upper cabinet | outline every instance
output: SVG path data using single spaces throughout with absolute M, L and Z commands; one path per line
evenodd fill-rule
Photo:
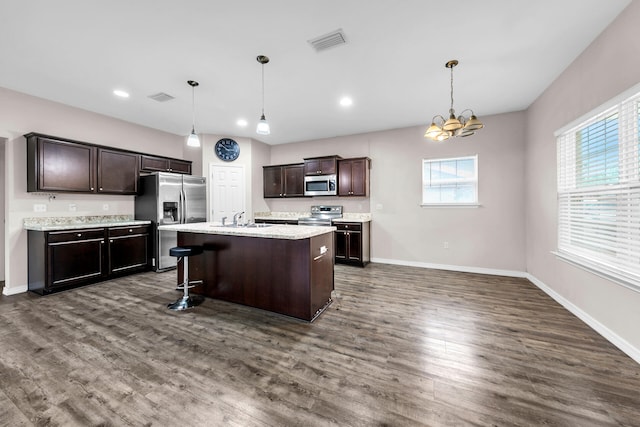
M 122 194 L 137 194 L 139 172 L 138 168 L 139 160 L 139 155 L 134 153 L 99 148 L 98 151 L 98 163 L 97 176 L 98 180 L 97 193 Z
M 114 149 L 97 145 L 34 133 L 25 135 L 27 142 L 27 191 L 32 192 L 40 192 L 100 193 L 105 194 L 136 195 L 140 172 L 169 171 L 191 175 L 191 161 L 153 156 L 125 150 Z
M 292 164 L 286 165 L 263 166 L 263 194 L 264 198 L 297 197 L 304 197 L 304 164 Z
M 46 191 L 82 192 L 87 193 L 95 192 L 96 184 L 95 166 L 96 162 L 96 148 L 90 145 L 72 141 L 61 140 L 35 134 L 27 134 L 27 188 L 28 192 Z
M 331 175 L 337 173 L 337 162 L 340 156 L 323 156 L 325 157 L 307 158 L 304 159 L 304 175 Z
M 369 195 L 370 158 L 363 157 L 363 158 L 342 159 L 338 161 L 338 196 L 356 196 L 365 197 Z
M 188 161 L 163 157 L 146 155 L 140 155 L 140 170 L 143 172 L 155 172 L 159 171 L 164 172 L 172 172 L 186 174 L 191 174 L 191 167 L 192 163 Z

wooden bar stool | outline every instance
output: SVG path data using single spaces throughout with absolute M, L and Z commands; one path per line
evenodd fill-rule
M 174 247 L 169 250 L 169 256 L 178 257 L 178 262 L 183 259 L 183 281 L 179 288 L 183 289 L 183 296 L 175 302 L 168 304 L 168 309 L 179 311 L 188 309 L 196 306 L 200 304 L 204 301 L 204 297 L 197 295 L 190 295 L 188 290 L 202 283 L 202 280 L 193 281 L 189 281 L 188 257 L 198 255 L 203 252 L 202 246 L 184 246 L 182 247 Z

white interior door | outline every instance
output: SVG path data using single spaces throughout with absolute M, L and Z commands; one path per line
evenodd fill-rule
M 227 223 L 231 222 L 234 215 L 239 212 L 244 212 L 246 208 L 245 201 L 245 169 L 244 165 L 236 165 L 238 166 L 210 164 L 210 189 L 211 213 L 210 220 L 214 222 L 221 222 L 223 217 L 227 217 Z

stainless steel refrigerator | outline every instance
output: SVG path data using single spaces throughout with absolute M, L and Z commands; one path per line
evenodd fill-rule
M 140 187 L 138 194 L 135 199 L 135 219 L 152 221 L 153 227 L 153 252 L 152 265 L 154 271 L 164 271 L 176 267 L 176 258 L 169 256 L 169 249 L 177 245 L 177 232 L 156 230 L 158 225 L 202 222 L 206 221 L 206 181 L 204 177 L 161 172 L 157 172 L 146 176 L 141 176 Z

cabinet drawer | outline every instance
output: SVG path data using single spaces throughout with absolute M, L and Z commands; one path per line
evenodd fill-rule
M 124 227 L 110 228 L 108 229 L 109 237 L 118 237 L 132 235 L 149 234 L 149 226 L 131 226 L 129 227 Z
M 48 243 L 70 242 L 77 241 L 85 240 L 100 239 L 104 238 L 104 229 L 82 229 L 78 230 L 59 232 L 48 232 Z
M 336 226 L 338 231 L 347 231 L 360 232 L 362 229 L 362 225 L 359 223 L 335 223 L 334 225 Z

